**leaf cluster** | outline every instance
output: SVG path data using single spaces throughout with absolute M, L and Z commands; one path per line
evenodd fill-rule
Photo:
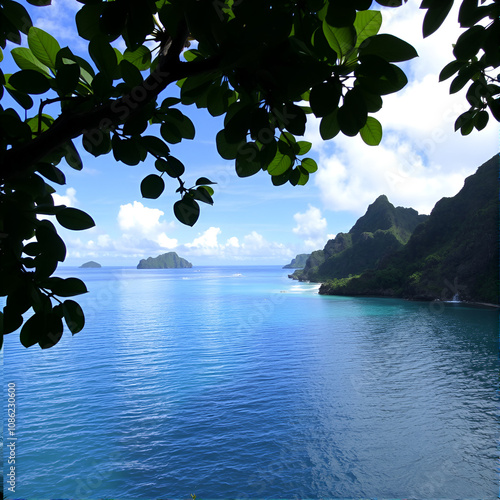
M 9 297 L 2 318 L 3 332 L 11 332 L 23 324 L 23 315 L 32 308 L 35 316 L 24 324 L 21 337 L 24 345 L 52 346 L 60 337 L 63 319 L 74 334 L 84 323 L 76 304 L 62 298 L 86 292 L 83 283 L 70 279 L 63 282 L 52 276 L 67 252 L 54 223 L 41 217 L 53 217 L 62 226 L 77 231 L 94 225 L 90 216 L 75 208 L 54 205 L 52 186 L 65 184 L 64 164 L 78 171 L 84 168 L 74 140 L 81 139 L 83 148 L 93 156 L 109 155 L 129 168 L 151 162 L 155 170 L 146 174 L 139 188 L 145 198 L 159 198 L 173 181 L 177 200 L 172 203 L 174 216 L 183 224 L 194 226 L 200 215 L 200 203 L 213 204 L 215 182 L 202 176 L 189 188 L 183 179 L 186 167 L 173 150 L 180 141 L 195 139 L 195 125 L 182 110 L 192 104 L 223 120 L 223 127 L 216 135 L 216 148 L 223 159 L 234 160 L 237 176 L 246 177 L 266 171 L 274 185 L 305 185 L 319 166 L 308 155 L 312 144 L 303 139 L 309 119 L 319 119 L 322 139 L 329 140 L 339 135 L 360 136 L 367 145 L 378 145 L 382 138 L 382 125 L 373 115 L 382 108 L 384 96 L 401 90 L 408 81 L 398 64 L 418 56 L 413 47 L 395 36 L 381 33 L 382 14 L 371 6 L 399 7 L 407 0 L 251 0 L 113 0 L 79 0 L 82 5 L 75 18 L 80 39 L 87 43 L 88 57 L 83 57 L 62 46 L 52 35 L 34 26 L 25 7 L 13 0 L 4 0 L 0 6 L 0 47 L 19 44 L 24 36 L 28 45 L 11 48 L 11 55 L 19 70 L 10 75 L 0 71 L 0 254 L 1 296 Z M 467 96 L 472 110 L 458 119 L 462 133 L 487 126 L 488 110 L 499 120 L 497 82 L 486 71 L 498 65 L 498 9 L 495 3 L 462 0 L 460 23 L 469 28 L 455 45 L 456 61 L 442 72 L 442 79 L 459 73 L 452 84 L 452 92 L 473 80 Z M 421 7 L 428 10 L 423 30 L 428 35 L 442 22 L 452 2 L 424 0 Z M 34 6 L 50 5 L 50 0 L 28 0 Z M 488 26 L 477 26 L 483 19 L 492 19 Z
M 465 30 L 459 37 L 453 47 L 453 54 L 455 59 L 444 67 L 439 76 L 440 82 L 453 77 L 450 86 L 450 94 L 456 93 L 468 86 L 466 96 L 470 108 L 459 116 L 455 123 L 455 131 L 460 130 L 462 135 L 468 135 L 475 129 L 479 131 L 485 128 L 488 123 L 490 115 L 500 122 L 500 76 L 497 72 L 500 65 L 500 5 L 497 1 L 475 0 L 463 0 L 459 12 L 459 24 Z M 430 0 L 423 0 L 421 7 L 427 9 L 423 26 L 423 35 L 427 37 L 439 28 L 447 16 L 453 4 L 453 0 L 442 1 Z

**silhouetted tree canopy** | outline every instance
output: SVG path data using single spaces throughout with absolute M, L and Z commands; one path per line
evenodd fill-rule
M 80 39 L 89 45 L 86 60 L 60 44 L 52 35 L 34 26 L 23 4 L 10 0 L 0 1 L 0 47 L 9 50 L 19 70 L 12 74 L 0 73 L 0 131 L 1 139 L 0 182 L 0 295 L 8 297 L 0 321 L 3 335 L 21 328 L 20 339 L 26 348 L 37 343 L 44 349 L 56 345 L 63 333 L 63 320 L 74 335 L 84 327 L 84 312 L 72 297 L 88 291 L 81 279 L 53 277 L 59 262 L 65 261 L 66 248 L 53 223 L 38 216 L 52 215 L 62 227 L 80 231 L 94 226 L 92 217 L 79 209 L 53 204 L 54 185 L 65 185 L 64 167 L 81 170 L 83 165 L 74 141 L 81 141 L 83 148 L 95 157 L 112 154 L 116 161 L 135 166 L 152 155 L 156 169 L 144 178 L 140 187 L 144 198 L 157 198 L 165 191 L 164 175 L 177 179 L 179 198 L 172 207 L 178 221 L 191 226 L 197 222 L 201 203 L 213 204 L 214 182 L 201 176 L 192 187 L 184 184 L 185 164 L 170 153 L 170 145 L 195 137 L 195 125 L 182 111 L 191 104 L 225 120 L 215 139 L 221 158 L 234 160 L 237 175 L 244 178 L 266 170 L 273 184 L 305 185 L 318 166 L 307 156 L 312 144 L 301 139 L 309 117 L 319 117 L 321 138 L 328 140 L 338 135 L 359 136 L 369 145 L 379 145 L 383 127 L 374 115 L 383 107 L 383 96 L 402 90 L 408 79 L 398 64 L 418 56 L 413 46 L 390 34 L 379 34 L 383 14 L 372 6 L 401 7 L 403 0 L 204 0 L 79 0 L 82 6 L 75 16 Z M 468 86 L 467 99 L 471 108 L 457 119 L 455 129 L 464 134 L 483 129 L 490 118 L 500 120 L 498 76 L 493 72 L 499 67 L 499 3 L 490 1 L 462 0 L 458 22 L 466 29 L 456 42 L 453 60 L 441 71 L 440 80 L 451 79 L 451 94 Z M 423 0 L 420 7 L 427 10 L 422 28 L 424 37 L 436 32 L 450 11 L 454 0 Z M 50 0 L 28 0 L 34 6 L 50 5 Z M 114 43 L 121 38 L 127 48 L 122 53 Z M 28 47 L 12 47 L 26 37 Z M 33 96 L 42 96 L 41 104 L 35 108 Z M 24 322 L 23 315 L 32 309 L 34 314 Z M 180 99 L 173 89 L 173 84 L 180 86 Z

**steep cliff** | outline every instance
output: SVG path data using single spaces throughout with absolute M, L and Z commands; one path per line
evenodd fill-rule
M 385 195 L 381 195 L 368 207 L 367 211 L 356 223 L 348 233 L 340 233 L 333 239 L 328 241 L 323 250 L 313 252 L 302 271 L 296 271 L 291 278 L 318 282 L 336 278 L 344 278 L 374 268 L 385 258 L 404 246 L 409 239 L 416 226 L 427 219 L 427 215 L 420 215 L 412 208 L 395 207 L 389 201 Z
M 283 267 L 283 269 L 300 269 L 304 268 L 305 265 L 310 254 L 299 254 L 294 258 L 293 258 L 291 262 Z
M 441 199 L 435 206 L 428 220 L 417 227 L 406 245 L 394 254 L 381 262 L 377 268 L 350 279 L 332 280 L 322 286 L 319 293 L 345 295 L 381 295 L 426 300 L 449 300 L 453 298 L 476 302 L 499 303 L 499 184 L 498 179 L 499 159 L 497 155 L 480 167 L 475 174 L 467 178 L 461 191 L 454 197 Z

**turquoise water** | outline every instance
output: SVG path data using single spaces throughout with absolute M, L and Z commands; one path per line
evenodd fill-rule
M 64 270 L 58 275 L 83 277 L 91 293 L 81 298 L 87 317 L 86 329 L 73 337 L 68 332 L 52 350 L 23 349 L 16 334 L 7 335 L 4 352 L 4 395 L 10 382 L 16 385 L 16 491 L 7 498 L 138 499 L 189 498 L 193 492 L 201 500 L 212 498 L 497 498 L 498 434 L 498 312 L 459 305 L 434 305 L 388 299 L 325 297 L 317 295 L 317 285 L 294 282 L 286 278 L 288 271 L 271 266 L 152 270 L 102 268 Z M 8 451 L 4 446 L 4 479 Z

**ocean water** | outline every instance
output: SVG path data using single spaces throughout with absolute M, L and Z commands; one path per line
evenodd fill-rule
M 206 267 L 173 270 L 99 269 L 63 269 L 58 275 L 83 277 L 90 292 L 80 299 L 88 320 L 85 329 L 73 337 L 68 332 L 54 349 L 22 348 L 16 333 L 5 337 L 3 386 L 5 403 L 9 384 L 15 384 L 15 494 L 7 490 L 9 448 L 4 437 L 4 489 L 8 498 L 45 499 L 117 499 L 214 498 L 498 498 L 498 312 L 456 304 L 442 305 L 373 298 L 324 297 L 317 294 L 318 285 L 298 283 L 286 278 L 289 271 L 271 267 Z M 4 410 L 4 436 L 8 420 Z

